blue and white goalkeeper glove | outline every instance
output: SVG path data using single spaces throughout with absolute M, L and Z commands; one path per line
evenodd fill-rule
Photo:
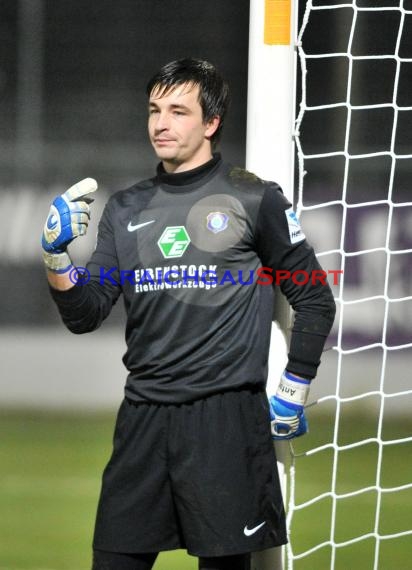
M 43 257 L 46 267 L 50 270 L 57 273 L 63 273 L 69 270 L 72 265 L 70 258 L 66 250 L 70 242 L 77 237 L 86 233 L 90 217 L 90 212 L 89 205 L 93 200 L 89 194 L 97 190 L 97 182 L 91 178 L 86 178 L 71 187 L 60 196 L 56 197 L 52 203 L 43 231 L 42 238 Z
M 276 440 L 287 440 L 305 434 L 308 429 L 307 421 L 304 412 L 304 408 L 309 392 L 310 384 L 310 380 L 300 378 L 285 370 L 282 375 L 276 394 L 269 398 L 272 437 Z

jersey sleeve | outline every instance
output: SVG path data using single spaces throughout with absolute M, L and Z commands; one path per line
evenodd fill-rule
M 283 194 L 279 186 L 272 184 L 266 188 L 261 202 L 256 224 L 256 242 L 257 252 L 264 267 L 270 268 L 275 283 L 279 285 L 282 292 L 295 312 L 295 317 L 290 341 L 287 368 L 290 372 L 310 379 L 315 377 L 325 343 L 333 323 L 336 309 L 331 289 L 325 280 L 318 279 L 312 280 L 312 275 L 320 275 L 313 272 L 322 271 L 313 249 L 306 240 L 290 204 Z M 304 281 L 305 275 L 310 276 L 306 284 L 296 284 L 291 276 L 297 271 L 302 273 L 296 275 L 296 281 Z
M 91 258 L 86 267 L 90 274 L 90 279 L 87 283 L 75 286 L 66 291 L 58 291 L 50 286 L 50 291 L 65 325 L 73 333 L 80 334 L 92 331 L 98 328 L 110 312 L 122 291 L 118 280 L 118 267 L 111 212 L 111 205 L 110 200 L 104 210 L 99 225 L 96 246 Z M 102 274 L 111 278 L 102 278 Z

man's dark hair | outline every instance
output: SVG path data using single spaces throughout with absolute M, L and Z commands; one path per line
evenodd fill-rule
M 219 139 L 222 131 L 225 115 L 229 104 L 229 88 L 227 84 L 215 67 L 210 62 L 198 59 L 189 58 L 173 61 L 163 66 L 149 81 L 146 90 L 148 97 L 152 94 L 153 90 L 159 88 L 159 95 L 162 96 L 166 95 L 176 87 L 187 83 L 199 86 L 199 102 L 201 106 L 204 124 L 216 117 L 220 117 L 220 121 L 217 129 L 211 138 L 212 146 L 215 146 Z

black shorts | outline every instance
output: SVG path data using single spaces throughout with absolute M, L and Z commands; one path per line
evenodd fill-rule
M 184 548 L 192 555 L 206 557 L 233 555 L 261 550 L 286 543 L 285 518 L 272 439 L 270 434 L 268 405 L 266 393 L 244 390 L 215 395 L 201 400 L 179 405 L 162 405 L 150 403 L 133 403 L 125 399 L 120 407 L 115 428 L 113 454 L 104 472 L 101 495 L 98 508 L 93 546 L 97 549 L 123 553 L 154 552 Z

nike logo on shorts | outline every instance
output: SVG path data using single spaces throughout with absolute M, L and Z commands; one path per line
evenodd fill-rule
M 131 232 L 138 230 L 138 229 L 155 222 L 155 220 L 151 220 L 146 222 L 134 225 L 130 222 L 129 223 L 127 227 L 127 229 L 130 233 Z
M 260 524 L 250 529 L 247 526 L 247 524 L 244 528 L 244 532 L 245 536 L 250 536 L 254 534 L 267 523 L 265 521 Z

